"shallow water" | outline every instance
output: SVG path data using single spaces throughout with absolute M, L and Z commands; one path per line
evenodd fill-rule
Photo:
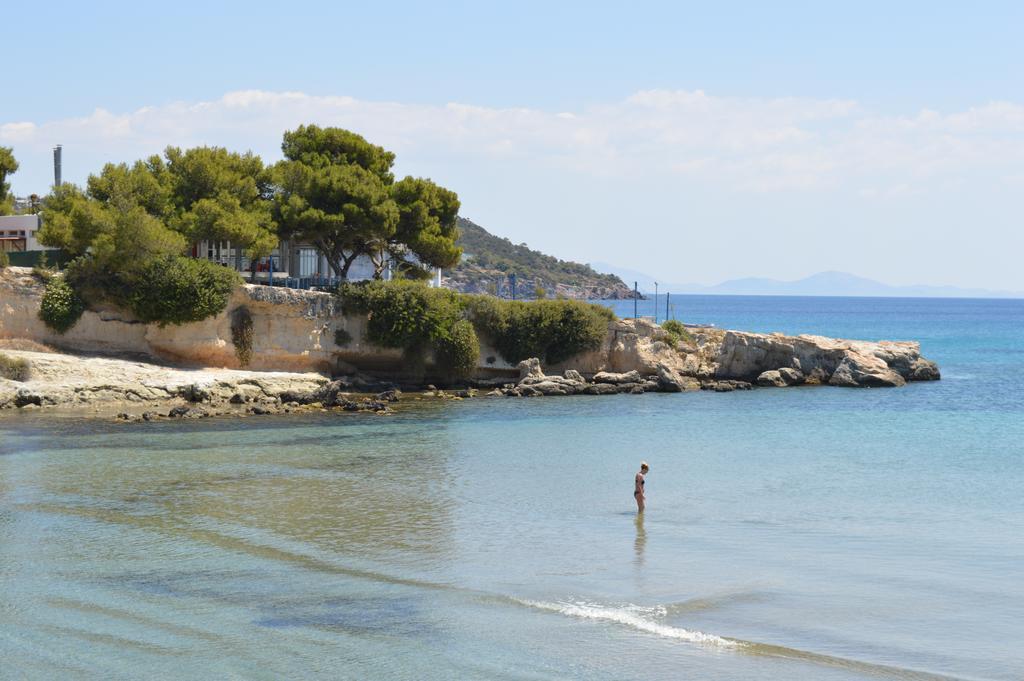
M 806 331 L 856 337 L 921 338 L 925 355 L 940 362 L 945 380 L 896 390 L 790 389 L 724 394 L 703 393 L 403 404 L 395 417 L 342 414 L 126 425 L 24 414 L 0 419 L 0 678 L 155 677 L 497 679 L 863 679 L 1018 679 L 1024 676 L 1024 418 L 1022 301 L 684 298 L 677 312 L 688 320 L 756 330 Z M 636 521 L 631 478 L 641 457 L 651 462 L 648 514 Z

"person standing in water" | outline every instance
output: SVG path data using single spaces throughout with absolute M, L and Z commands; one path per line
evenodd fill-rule
M 635 478 L 635 486 L 634 495 L 638 509 L 638 513 L 642 513 L 645 508 L 645 477 L 649 470 L 649 465 L 645 462 L 641 462 L 640 469 Z

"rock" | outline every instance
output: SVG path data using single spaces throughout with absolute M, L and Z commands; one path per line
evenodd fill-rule
M 539 358 L 529 358 L 521 361 L 517 366 L 519 373 L 519 380 L 521 383 L 524 379 L 531 378 L 543 378 L 544 375 Z
M 31 406 L 40 407 L 42 404 L 42 396 L 26 389 L 21 389 L 16 392 L 13 402 L 16 408 L 25 408 Z
M 643 394 L 645 391 L 643 386 L 639 384 L 634 384 L 630 390 L 630 394 Z
M 563 374 L 565 379 L 572 382 L 576 383 L 585 384 L 586 382 L 583 376 L 577 371 L 572 369 L 568 369 Z
M 881 341 L 875 342 L 835 339 L 812 335 L 786 336 L 779 334 L 758 334 L 729 331 L 724 333 L 717 350 L 706 345 L 702 352 L 714 356 L 715 378 L 751 380 L 771 371 L 778 371 L 787 385 L 799 384 L 799 376 L 782 374 L 780 367 L 785 367 L 804 375 L 804 382 L 812 384 L 826 382 L 832 385 L 851 386 L 900 386 L 907 380 L 932 380 L 938 377 L 938 371 L 934 364 L 921 358 L 919 344 L 912 342 Z M 764 379 L 774 386 L 774 374 Z
M 874 356 L 867 356 L 856 353 L 851 353 L 845 357 L 829 379 L 829 384 L 834 386 L 855 387 L 899 387 L 905 385 L 906 381 L 900 374 L 888 368 L 884 361 Z
M 543 381 L 525 386 L 521 387 L 528 388 L 543 395 L 567 395 L 573 392 L 571 387 L 556 381 Z
M 201 418 L 209 416 L 208 412 L 202 408 L 185 405 L 181 405 L 173 408 L 168 413 L 168 417 L 173 418 Z
M 608 383 L 595 383 L 586 386 L 582 391 L 583 394 L 594 395 L 603 395 L 614 394 L 618 392 L 617 385 Z
M 756 380 L 757 385 L 764 387 L 786 387 L 788 384 L 778 370 L 769 370 L 761 373 Z
M 805 377 L 801 370 L 789 367 L 783 367 L 778 370 L 778 373 L 788 386 L 799 385 L 805 383 Z
M 142 413 L 141 417 L 143 421 L 152 421 L 157 419 L 159 415 L 156 413 L 151 411 L 147 411 Z
M 664 392 L 681 392 L 689 390 L 696 390 L 700 388 L 700 383 L 693 378 L 684 376 L 674 369 L 660 364 L 657 369 L 657 389 Z
M 211 394 L 209 389 L 205 386 L 193 383 L 188 385 L 182 386 L 180 393 L 181 397 L 190 402 L 197 403 L 205 402 L 211 400 Z
M 637 369 L 628 372 L 620 373 L 606 372 L 604 371 L 596 373 L 593 378 L 594 384 L 612 384 L 635 383 L 641 382 L 643 378 Z
M 501 389 L 495 389 L 485 394 L 488 397 L 499 397 L 504 395 L 506 393 L 503 393 Z
M 730 392 L 736 390 L 749 390 L 753 388 L 752 384 L 748 382 L 735 380 L 720 380 L 718 381 L 706 381 L 701 383 L 701 390 L 710 390 L 716 392 Z
M 923 358 L 919 358 L 910 365 L 909 373 L 905 378 L 911 381 L 921 381 L 940 380 L 940 371 L 936 363 Z
M 392 389 L 378 393 L 375 397 L 378 401 L 387 402 L 399 402 L 401 393 L 398 389 Z

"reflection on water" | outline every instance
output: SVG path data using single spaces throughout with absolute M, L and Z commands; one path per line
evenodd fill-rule
M 635 557 L 634 561 L 637 567 L 643 567 L 647 540 L 647 536 L 644 524 L 644 513 L 637 513 L 634 523 L 636 528 L 636 535 L 634 545 Z

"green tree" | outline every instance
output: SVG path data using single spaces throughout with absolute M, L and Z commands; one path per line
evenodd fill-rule
M 10 185 L 7 181 L 8 176 L 15 173 L 18 169 L 19 165 L 13 154 L 13 149 L 9 147 L 4 147 L 0 146 L 0 215 L 5 215 L 13 212 L 13 195 L 9 195 Z
M 250 152 L 241 154 L 219 147 L 201 147 L 184 150 L 169 146 L 165 152 L 174 213 L 169 222 L 170 226 L 192 240 L 228 241 L 247 250 L 250 256 L 256 258 L 268 255 L 277 244 L 276 226 L 271 211 L 272 177 L 260 158 Z
M 285 159 L 275 166 L 275 212 L 283 236 L 303 240 L 313 244 L 327 259 L 334 273 L 344 278 L 357 257 L 386 251 L 399 223 L 399 209 L 391 195 L 393 154 L 347 130 L 309 125 L 285 133 L 282 148 Z
M 43 224 L 37 236 L 42 245 L 63 249 L 72 257 L 85 254 L 100 234 L 110 232 L 113 228 L 113 216 L 109 208 L 99 201 L 88 197 L 80 188 L 71 183 L 63 183 L 58 187 L 54 187 L 53 191 L 43 202 Z
M 456 224 L 460 203 L 456 193 L 435 184 L 430 179 L 407 177 L 393 185 L 392 194 L 399 211 L 399 221 L 396 231 L 388 241 L 385 248 L 375 254 L 374 260 L 377 279 L 385 264 L 384 260 L 387 256 L 398 263 L 399 268 L 422 276 L 427 274 L 425 267 L 451 267 L 458 263 L 463 250 L 456 245 L 458 230 Z

